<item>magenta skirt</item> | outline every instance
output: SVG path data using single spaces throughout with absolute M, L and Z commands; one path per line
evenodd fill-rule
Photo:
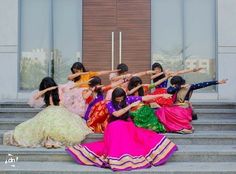
M 161 123 L 163 124 L 167 131 L 168 132 L 175 132 L 180 131 L 184 129 L 192 130 L 192 123 L 191 125 L 192 117 L 192 110 L 190 107 L 186 108 L 185 108 L 178 106 L 172 106 L 170 107 L 163 107 L 159 109 L 156 111 L 156 115 Z
M 74 159 L 78 164 L 108 168 L 112 169 L 114 171 L 126 171 L 135 169 L 148 168 L 152 166 L 157 166 L 165 163 L 172 155 L 177 149 L 176 145 L 163 135 L 147 129 L 141 128 L 136 127 L 133 122 L 129 121 L 124 121 L 120 120 L 109 123 L 105 131 L 103 141 L 81 144 L 71 147 L 67 147 L 66 150 Z

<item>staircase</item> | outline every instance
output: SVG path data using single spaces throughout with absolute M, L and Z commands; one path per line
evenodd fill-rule
M 137 170 L 124 173 L 141 173 L 180 174 L 218 174 L 222 173 L 231 174 L 236 174 L 236 102 L 218 101 L 209 101 L 207 102 L 194 102 L 194 107 L 199 119 L 192 122 L 196 132 L 188 135 L 174 134 L 167 133 L 166 136 L 178 145 L 179 149 L 170 160 L 169 162 L 162 166 L 154 167 L 147 169 Z M 77 165 L 72 159 L 64 150 L 64 148 L 58 149 L 32 148 L 22 148 L 11 146 L 3 146 L 2 143 L 3 133 L 8 130 L 14 129 L 15 126 L 37 114 L 41 109 L 30 108 L 25 102 L 0 102 L 0 174 L 5 173 L 25 174 L 30 173 L 39 174 L 49 174 L 54 173 L 73 174 L 84 173 L 82 174 L 101 173 L 112 173 L 112 170 L 94 167 Z M 90 134 L 84 142 L 90 142 L 102 139 L 102 135 L 98 134 Z M 9 158 L 8 154 L 14 155 L 14 157 L 18 157 L 18 162 L 5 164 L 5 162 Z

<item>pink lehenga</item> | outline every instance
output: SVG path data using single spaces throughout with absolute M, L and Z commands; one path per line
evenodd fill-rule
M 66 107 L 69 111 L 78 115 L 82 117 L 84 117 L 85 112 L 87 107 L 87 105 L 84 100 L 82 96 L 82 93 L 85 88 L 74 87 L 75 83 L 73 82 L 68 82 L 68 83 L 61 85 L 59 85 L 60 98 L 64 107 Z
M 147 129 L 136 127 L 132 121 L 128 118 L 121 117 L 117 120 L 111 121 L 108 125 L 104 133 L 104 139 L 101 141 L 83 144 L 79 144 L 75 146 L 71 147 L 67 147 L 66 150 L 73 158 L 78 164 L 85 165 L 94 166 L 113 169 L 111 170 L 115 171 L 126 171 L 135 169 L 148 168 L 152 166 L 156 166 L 164 164 L 173 154 L 177 150 L 177 146 L 167 138 L 163 135 Z M 107 105 L 110 114 L 111 101 Z M 132 100 L 135 101 L 133 97 L 126 97 L 131 99 L 126 101 L 128 102 Z
M 176 87 L 170 87 L 168 88 L 168 92 L 174 94 L 173 97 L 174 105 L 172 106 L 167 107 L 163 107 L 157 110 L 156 113 L 157 116 L 160 121 L 165 127 L 168 132 L 190 133 L 191 133 L 193 129 L 191 122 L 192 120 L 193 109 L 192 111 L 191 103 L 189 101 L 191 97 L 192 92 L 195 90 L 203 88 L 209 86 L 218 84 L 218 81 L 210 81 L 208 82 L 203 82 L 195 84 L 192 84 L 187 87 L 182 88 Z
M 188 92 L 188 89 L 182 89 L 177 92 L 179 93 L 174 94 L 173 99 L 175 102 L 176 103 L 171 106 L 164 106 L 158 109 L 157 108 L 156 115 L 160 121 L 164 126 L 168 133 L 169 132 L 180 132 L 180 134 L 182 130 L 187 130 L 191 131 L 193 128 L 191 123 L 192 119 L 192 108 L 190 107 L 188 102 L 184 100 L 185 97 Z
M 187 106 L 187 103 L 186 106 L 182 106 L 176 105 L 168 107 L 163 107 L 157 110 L 156 113 L 157 116 L 159 120 L 164 126 L 167 132 L 180 132 L 185 129 L 188 130 L 192 130 L 193 128 L 191 123 L 192 119 L 192 108 Z

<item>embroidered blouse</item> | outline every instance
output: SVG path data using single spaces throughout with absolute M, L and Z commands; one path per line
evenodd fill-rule
M 121 116 L 117 117 L 113 115 L 113 112 L 117 111 L 121 109 L 122 109 L 122 107 L 118 105 L 118 109 L 115 109 L 114 105 L 113 105 L 112 101 L 111 101 L 107 103 L 107 108 L 110 115 L 110 117 L 109 121 L 112 122 L 110 121 L 123 120 L 127 120 L 129 116 L 130 115 L 126 113 Z M 126 99 L 126 105 L 130 105 L 130 104 L 135 102 L 138 101 L 142 101 L 142 97 L 140 96 L 127 96 Z

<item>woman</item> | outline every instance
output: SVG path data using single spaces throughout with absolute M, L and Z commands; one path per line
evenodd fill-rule
M 76 115 L 70 112 L 62 106 L 60 106 L 60 102 L 57 83 L 55 83 L 53 79 L 49 77 L 45 77 L 40 84 L 39 91 L 33 96 L 33 100 L 39 100 L 43 97 L 45 103 L 47 107 L 40 112 L 34 117 L 24 122 L 17 126 L 14 131 L 8 132 L 4 137 L 4 144 L 20 146 L 27 147 L 32 147 L 43 146 L 49 148 L 57 148 L 66 145 L 71 145 L 76 144 L 82 141 L 91 131 L 86 125 L 82 119 Z
M 70 71 L 73 73 L 68 76 L 68 80 L 72 80 L 71 81 L 64 85 L 60 85 L 60 88 L 62 92 L 63 104 L 68 110 L 82 117 L 84 117 L 84 116 L 87 106 L 82 96 L 82 92 L 87 88 L 89 87 L 88 84 L 89 81 L 93 76 L 107 74 L 114 71 L 108 71 L 92 72 L 88 72 L 85 68 L 83 64 L 79 62 L 75 62 L 72 66 Z
M 164 132 L 166 131 L 164 127 L 158 120 L 153 109 L 149 107 L 149 103 L 140 102 L 140 104 L 136 107 L 132 108 L 131 116 L 133 117 L 133 120 L 136 126 L 141 127 L 152 130 L 158 132 Z M 135 76 L 131 78 L 128 85 L 128 89 L 127 94 L 131 96 L 142 96 L 147 95 L 150 90 L 156 86 L 161 83 L 165 80 L 165 78 L 156 82 L 152 84 L 142 84 L 142 81 L 140 77 Z M 170 98 L 171 97 L 167 95 L 167 97 L 166 97 L 164 93 L 163 96 L 166 98 Z M 160 97 L 162 97 L 161 94 Z
M 110 85 L 104 86 L 102 86 L 100 77 L 94 76 L 89 82 L 89 88 L 84 90 L 83 93 L 83 97 L 84 99 L 88 105 L 84 118 L 87 122 L 87 124 L 92 131 L 96 133 L 103 133 L 107 125 L 108 121 L 109 115 L 108 111 L 106 107 L 107 100 L 104 100 L 104 93 L 108 91 L 110 89 L 121 84 L 121 82 L 116 82 Z
M 193 91 L 199 89 L 204 88 L 208 86 L 226 83 L 226 79 L 219 81 L 213 81 L 205 82 L 194 84 L 186 84 L 184 79 L 180 76 L 174 76 L 170 81 L 173 86 L 169 87 L 167 90 L 168 93 L 173 94 L 174 104 L 173 106 L 167 107 L 163 107 L 157 110 L 156 113 L 157 116 L 160 121 L 165 127 L 168 132 L 185 133 L 191 133 L 193 132 L 193 128 L 191 124 L 192 118 L 192 112 L 193 112 L 189 101 L 191 97 Z
M 115 73 L 111 73 L 110 75 L 110 79 L 111 83 L 118 82 L 116 81 L 121 81 L 123 82 L 121 86 L 119 86 L 126 90 L 128 86 L 128 82 L 133 76 L 137 76 L 140 77 L 146 75 L 150 75 L 156 72 L 157 71 L 152 71 L 152 70 L 140 72 L 132 74 L 128 73 L 128 66 L 126 64 L 123 63 L 119 64 L 118 64 L 117 68 L 117 72 Z M 111 95 L 114 89 L 112 89 L 108 91 L 106 96 L 106 100 L 111 100 Z
M 112 100 L 107 105 L 108 110 L 110 115 L 109 122 L 104 134 L 104 140 L 85 144 L 80 144 L 76 146 L 72 147 L 67 147 L 66 150 L 74 159 L 78 163 L 84 165 L 88 165 L 100 167 L 110 168 L 114 171 L 124 171 L 143 168 L 147 168 L 152 166 L 157 166 L 165 163 L 172 155 L 177 149 L 177 146 L 163 135 L 147 129 L 136 127 L 129 117 L 129 110 L 137 105 L 142 101 L 147 101 L 159 97 L 159 95 L 153 96 L 146 96 L 142 97 L 130 96 L 127 97 L 125 91 L 121 88 L 116 88 L 112 94 Z
M 119 71 L 118 70 L 108 71 L 101 71 L 95 72 L 91 71 L 87 71 L 82 63 L 78 62 L 76 62 L 72 65 L 71 69 L 72 75 L 71 73 L 68 77 L 68 80 L 71 80 L 75 82 L 76 87 L 89 87 L 88 84 L 85 84 L 81 85 L 81 82 L 88 82 L 90 78 L 91 79 L 94 76 L 99 76 L 115 72 Z
M 169 78 L 166 77 L 166 74 L 173 74 L 178 75 L 187 73 L 192 72 L 196 72 L 202 69 L 203 68 L 198 68 L 182 70 L 174 72 L 167 70 L 168 71 L 164 71 L 162 65 L 159 63 L 154 63 L 152 66 L 152 70 L 156 71 L 156 74 L 152 75 L 151 78 L 152 79 L 154 83 L 162 79 L 166 78 L 163 82 L 156 86 L 156 88 L 153 94 L 162 94 L 167 93 L 166 88 L 167 90 L 168 80 Z M 158 104 L 157 107 L 164 106 L 169 106 L 173 105 L 173 101 L 169 98 L 170 99 L 161 98 L 161 97 L 155 100 L 157 101 L 154 101 Z M 163 71 L 163 74 L 159 74 L 162 73 Z

